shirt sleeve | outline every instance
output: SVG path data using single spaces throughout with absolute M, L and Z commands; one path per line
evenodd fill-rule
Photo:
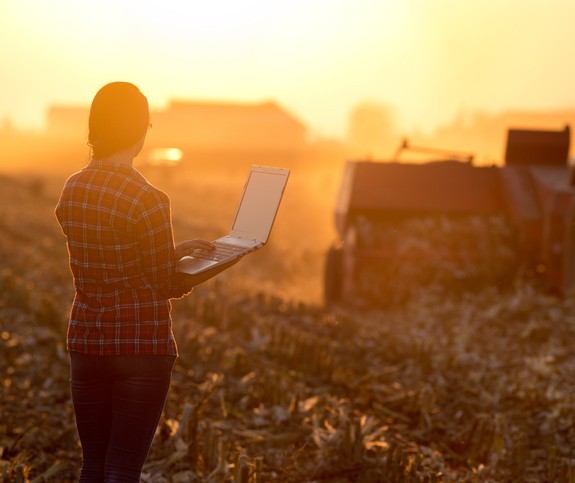
M 134 218 L 139 242 L 141 262 L 145 277 L 153 288 L 167 299 L 180 298 L 192 291 L 192 287 L 186 283 L 185 278 L 176 271 L 176 259 L 171 217 L 170 202 L 168 196 L 160 191 L 154 191 L 144 190 L 137 204 L 139 211 Z

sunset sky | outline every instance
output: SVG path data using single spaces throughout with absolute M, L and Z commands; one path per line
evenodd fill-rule
M 343 136 L 350 109 L 364 100 L 377 101 L 394 107 L 404 129 L 427 128 L 454 118 L 458 113 L 479 110 L 494 112 L 511 108 L 540 109 L 575 108 L 575 0 L 304 0 L 274 1 L 252 0 L 156 1 L 100 0 L 96 3 L 73 0 L 0 0 L 0 122 L 10 119 L 19 128 L 42 128 L 48 104 L 88 104 L 99 87 L 112 80 L 128 80 L 138 85 L 154 107 L 160 108 L 173 98 L 258 102 L 273 99 L 306 122 L 317 135 Z

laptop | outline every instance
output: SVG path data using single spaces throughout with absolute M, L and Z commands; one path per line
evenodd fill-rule
M 177 264 L 177 271 L 186 274 L 196 275 L 207 271 L 241 257 L 262 247 L 267 243 L 289 175 L 289 169 L 283 168 L 260 166 L 252 166 L 250 170 L 238 208 L 229 234 L 213 241 L 215 248 L 211 250 L 196 249 L 192 254 L 180 259 Z

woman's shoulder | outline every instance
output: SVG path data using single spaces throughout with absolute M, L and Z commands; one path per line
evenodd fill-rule
M 141 188 L 143 195 L 150 196 L 162 201 L 169 202 L 169 198 L 167 194 L 149 182 L 144 177 L 140 175 L 141 177 Z
M 159 204 L 169 207 L 170 203 L 170 200 L 167 194 L 150 183 L 143 176 L 138 173 L 136 182 L 138 187 L 137 201 L 147 205 L 155 206 Z

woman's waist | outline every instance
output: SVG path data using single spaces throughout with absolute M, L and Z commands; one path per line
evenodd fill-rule
M 105 290 L 100 289 L 95 291 L 89 291 L 90 287 L 77 287 L 74 300 L 74 306 L 98 311 L 105 310 L 110 310 L 133 307 L 164 307 L 169 308 L 170 304 L 168 298 L 160 291 L 148 287 L 142 288 L 111 288 L 109 287 Z

